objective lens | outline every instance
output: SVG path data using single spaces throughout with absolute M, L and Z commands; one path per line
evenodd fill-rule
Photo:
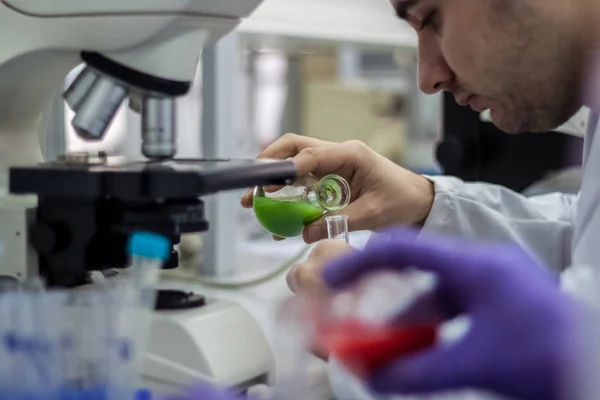
M 99 77 L 92 86 L 90 91 L 83 101 L 72 121 L 72 125 L 80 137 L 87 140 L 100 140 L 104 135 L 113 118 L 127 94 L 127 90 L 110 79 L 106 77 Z
M 142 109 L 142 102 L 143 102 L 141 93 L 140 93 L 136 91 L 131 91 L 129 94 L 129 101 L 128 103 L 130 110 L 138 114 L 140 114 Z
M 81 71 L 73 82 L 63 94 L 63 97 L 66 103 L 72 111 L 77 112 L 82 103 L 90 91 L 99 76 L 87 67 Z
M 144 97 L 142 108 L 142 152 L 147 158 L 154 159 L 172 158 L 176 153 L 176 111 L 175 100 L 171 98 Z

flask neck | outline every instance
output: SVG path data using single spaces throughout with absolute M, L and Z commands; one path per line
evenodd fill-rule
M 316 207 L 319 207 L 327 211 L 338 211 L 346 207 L 350 201 L 350 189 L 349 185 L 345 179 L 336 175 L 328 175 L 317 182 L 313 185 L 311 190 L 307 194 L 307 199 L 310 204 Z

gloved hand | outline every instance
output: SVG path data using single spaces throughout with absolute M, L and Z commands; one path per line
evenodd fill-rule
M 185 394 L 166 397 L 164 400 L 247 400 L 249 399 L 231 391 L 219 388 L 209 384 L 203 383 L 188 389 Z
M 582 350 L 577 344 L 581 320 L 578 306 L 559 291 L 557 278 L 523 250 L 516 246 L 484 244 L 422 234 L 417 242 L 417 232 L 405 230 L 392 230 L 371 241 L 364 250 L 351 253 L 328 264 L 323 271 L 324 281 L 333 289 L 352 283 L 364 274 L 383 269 L 400 269 L 411 266 L 435 273 L 439 279 L 436 292 L 423 298 L 410 312 L 433 313 L 449 318 L 459 315 L 469 315 L 472 327 L 461 339 L 446 346 L 438 346 L 399 360 L 372 376 L 367 383 L 376 392 L 383 394 L 411 394 L 468 388 L 477 388 L 512 398 L 527 400 L 546 400 L 565 399 L 571 373 Z

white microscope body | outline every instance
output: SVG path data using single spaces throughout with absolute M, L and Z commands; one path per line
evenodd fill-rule
M 37 274 L 37 255 L 28 242 L 29 224 L 36 214 L 36 196 L 7 196 L 7 169 L 12 166 L 42 162 L 40 143 L 45 132 L 44 115 L 54 94 L 62 87 L 66 75 L 82 61 L 82 51 L 93 57 L 121 65 L 123 80 L 91 66 L 81 80 L 80 86 L 95 84 L 92 99 L 84 103 L 76 86 L 67 98 L 67 103 L 79 113 L 73 123 L 80 134 L 92 139 L 100 137 L 112 118 L 117 106 L 129 95 L 132 109 L 144 109 L 150 129 L 146 133 L 144 152 L 149 158 L 171 157 L 173 138 L 169 136 L 172 98 L 185 93 L 185 84 L 193 80 L 202 48 L 215 42 L 231 31 L 258 6 L 262 0 L 109 0 L 97 1 L 75 0 L 0 0 L 0 182 L 3 197 L 0 201 L 0 237 L 7 251 L 0 268 L 0 275 L 22 278 Z M 144 370 L 145 386 L 165 392 L 177 389 L 196 380 L 206 380 L 228 385 L 251 385 L 264 378 L 272 366 L 271 352 L 260 328 L 246 310 L 233 302 L 209 301 L 206 306 L 193 310 L 157 312 L 150 329 L 150 338 Z M 144 78 L 152 78 L 148 86 L 141 85 L 138 74 Z M 153 125 L 166 125 L 152 130 Z

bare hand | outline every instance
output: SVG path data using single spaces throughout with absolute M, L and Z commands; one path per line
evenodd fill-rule
M 434 199 L 433 183 L 424 177 L 413 173 L 399 166 L 375 152 L 361 142 L 355 141 L 336 143 L 291 134 L 287 134 L 263 151 L 258 158 L 283 159 L 292 158 L 297 167 L 299 176 L 312 174 L 319 178 L 329 174 L 337 174 L 348 180 L 352 191 L 351 202 L 342 212 L 349 217 L 349 231 L 374 230 L 395 225 L 415 225 L 423 222 L 429 213 Z M 314 243 L 327 238 L 325 221 L 323 217 L 304 228 L 303 237 L 307 243 Z M 252 191 L 248 191 L 241 199 L 241 204 L 246 208 L 252 208 Z
M 326 287 L 321 276 L 321 271 L 327 263 L 352 251 L 354 249 L 344 241 L 336 240 L 325 240 L 318 243 L 312 251 L 305 262 L 296 265 L 287 275 L 287 282 L 290 289 L 295 293 L 303 292 L 320 293 L 326 290 Z

